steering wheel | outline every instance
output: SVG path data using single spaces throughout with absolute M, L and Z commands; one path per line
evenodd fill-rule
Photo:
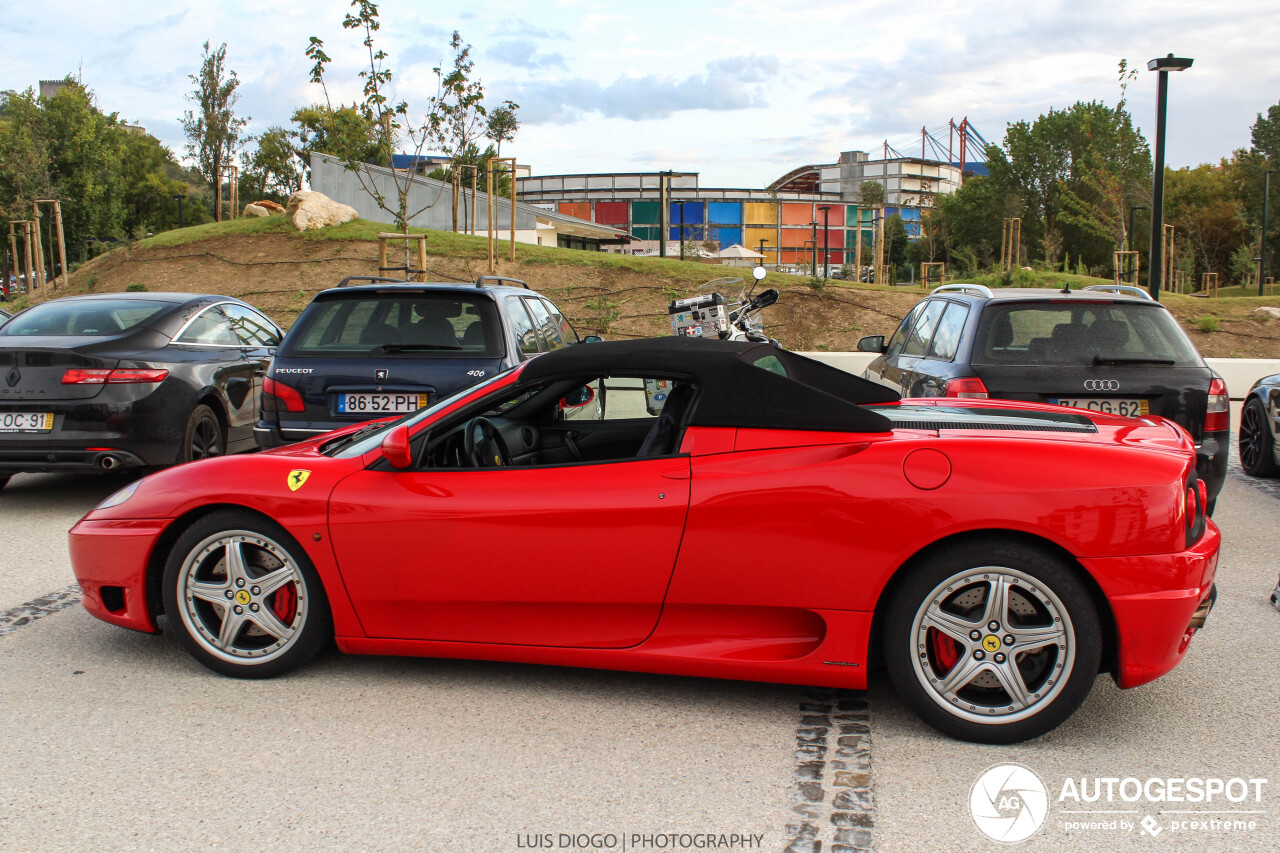
M 464 429 L 464 453 L 474 468 L 511 466 L 512 462 L 509 452 L 496 426 L 485 417 L 475 417 L 467 423 Z

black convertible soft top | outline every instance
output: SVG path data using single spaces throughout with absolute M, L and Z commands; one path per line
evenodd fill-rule
M 631 341 L 577 344 L 538 357 L 525 366 L 521 379 L 540 381 L 580 377 L 585 380 L 597 376 L 646 376 L 691 380 L 699 387 L 698 400 L 688 423 L 702 426 L 864 432 L 888 432 L 893 424 L 882 415 L 864 408 L 861 404 L 893 402 L 901 398 L 896 392 L 822 363 L 763 343 L 745 343 L 672 336 Z

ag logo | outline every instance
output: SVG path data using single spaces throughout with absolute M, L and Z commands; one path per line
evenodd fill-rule
M 289 489 L 296 492 L 301 486 L 305 484 L 311 473 L 309 470 L 295 469 L 288 474 L 287 481 Z
M 991 767 L 980 776 L 973 786 L 970 797 L 970 810 L 976 826 L 986 836 L 1000 843 L 1017 843 L 1029 838 L 1041 828 L 1048 813 L 1048 793 L 1039 776 L 1025 766 L 1014 764 L 1002 764 Z

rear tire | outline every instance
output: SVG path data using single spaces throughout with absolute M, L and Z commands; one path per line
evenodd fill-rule
M 178 461 L 185 462 L 225 455 L 226 450 L 226 440 L 221 424 L 213 411 L 208 405 L 200 404 L 193 410 L 186 427 Z
M 1255 477 L 1274 477 L 1280 474 L 1280 467 L 1276 464 L 1274 456 L 1275 446 L 1265 405 L 1256 395 L 1247 402 L 1242 412 L 1238 438 L 1241 467 L 1248 474 Z
M 1101 626 L 1089 590 L 1064 559 L 1043 548 L 993 539 L 964 543 L 936 553 L 914 568 L 896 592 L 885 616 L 883 636 L 886 663 L 899 697 L 929 724 L 951 737 L 979 743 L 1010 744 L 1040 736 L 1064 722 L 1084 701 L 1098 673 L 1101 654 Z

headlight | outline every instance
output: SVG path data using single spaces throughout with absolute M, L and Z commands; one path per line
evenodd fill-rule
M 142 482 L 140 480 L 132 483 L 108 497 L 95 507 L 95 510 L 101 510 L 117 506 L 122 504 L 132 497 Z

